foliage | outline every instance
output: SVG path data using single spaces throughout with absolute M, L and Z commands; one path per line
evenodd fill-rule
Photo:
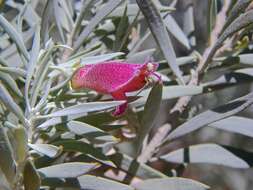
M 193 10 L 197 11 L 192 3 L 187 2 L 182 25 L 176 18 L 180 1 L 164 4 L 157 0 L 138 0 L 134 1 L 122 0 L 82 0 L 66 0 L 28 1 L 0 0 L 0 119 L 0 189 L 7 190 L 69 189 L 120 190 L 147 190 L 151 189 L 164 190 L 201 190 L 208 189 L 212 184 L 207 185 L 191 179 L 183 178 L 182 173 L 189 164 L 207 163 L 242 169 L 249 168 L 253 165 L 253 153 L 229 144 L 192 142 L 184 147 L 176 146 L 171 150 L 165 148 L 206 126 L 253 138 L 252 119 L 238 114 L 253 104 L 253 92 L 241 97 L 232 97 L 230 101 L 206 110 L 201 113 L 193 113 L 191 99 L 200 96 L 204 97 L 233 86 L 240 88 L 241 84 L 250 83 L 253 75 L 252 32 L 253 13 L 251 0 L 228 1 L 211 0 L 205 1 L 208 23 L 206 27 L 208 43 L 197 46 L 198 36 L 194 36 L 195 24 Z M 130 63 L 143 63 L 149 59 L 159 63 L 157 74 L 161 75 L 162 83 L 149 83 L 140 91 L 127 94 L 129 103 L 128 113 L 116 118 L 111 114 L 122 101 L 114 101 L 110 96 L 101 94 L 89 89 L 73 90 L 69 82 L 75 70 L 83 65 L 100 63 L 111 59 L 124 60 Z M 166 171 L 162 171 L 152 163 L 160 162 L 166 167 Z M 171 101 L 175 106 L 165 110 L 163 103 Z M 161 115 L 166 115 L 166 122 L 161 126 Z

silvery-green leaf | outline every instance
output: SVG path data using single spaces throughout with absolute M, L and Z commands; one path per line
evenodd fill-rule
M 21 109 L 15 102 L 7 90 L 3 85 L 4 84 L 0 83 L 0 99 L 8 109 L 12 112 L 24 123 L 25 123 L 25 120 L 24 115 Z
M 74 52 L 76 52 L 81 46 L 84 41 L 98 24 L 110 13 L 123 1 L 121 0 L 111 0 L 107 2 L 95 16 L 91 19 L 89 23 L 81 33 L 74 44 Z
M 161 50 L 171 69 L 178 78 L 181 83 L 184 84 L 184 81 L 180 70 L 177 64 L 176 63 L 176 56 L 169 36 L 167 32 L 160 14 L 155 5 L 152 1 L 146 0 L 138 0 L 136 1 L 145 17 L 149 25 L 149 27 L 155 39 Z
M 26 164 L 25 165 L 23 173 L 24 180 L 23 184 L 24 183 L 25 190 L 36 190 L 40 188 L 40 177 L 32 161 L 31 160 L 27 160 Z
M 206 190 L 210 188 L 206 185 L 197 181 L 195 181 L 191 179 L 175 177 L 169 177 L 171 178 L 153 179 L 145 180 L 135 185 L 136 189 L 137 190 L 154 190 L 152 189 L 159 190 Z
M 169 99 L 178 98 L 176 97 L 195 95 L 203 93 L 203 87 L 201 86 L 182 86 L 175 85 L 171 86 L 163 87 L 162 99 L 164 100 Z M 142 97 L 137 100 L 131 103 L 129 105 L 136 106 L 140 104 L 143 104 L 147 99 L 150 89 L 148 89 L 141 91 L 138 95 L 138 96 Z M 136 93 L 136 92 L 134 93 L 127 93 L 128 96 L 135 95 Z
M 42 178 L 74 178 L 82 175 L 90 171 L 96 167 L 98 166 L 98 164 L 92 163 L 74 162 L 70 162 L 68 163 L 58 164 L 42 168 L 38 169 L 38 171 L 40 174 Z
M 0 72 L 0 79 L 8 85 L 13 92 L 14 90 L 14 93 L 20 97 L 24 97 L 23 96 L 16 83 L 14 79 L 8 74 L 1 71 Z
M 244 135 L 249 137 L 253 137 L 253 120 L 248 118 L 236 116 L 232 116 L 218 121 L 210 124 L 208 126 L 218 129 L 224 130 L 230 132 Z
M 59 147 L 49 144 L 40 144 L 36 143 L 38 144 L 29 144 L 29 147 L 36 151 L 45 155 L 52 158 L 56 157 L 59 153 L 61 151 Z
M 253 100 L 252 98 L 253 94 L 249 94 L 245 96 L 235 100 L 228 103 L 215 108 L 211 110 L 208 110 L 192 118 L 188 121 L 184 123 L 171 132 L 166 138 L 166 140 L 171 140 L 182 136 L 197 130 L 204 126 L 209 124 L 220 120 L 236 114 L 253 104 Z
M 186 151 L 182 148 L 169 153 L 160 157 L 162 159 L 169 162 L 180 163 L 188 162 L 191 163 L 204 163 L 215 164 L 232 167 L 235 168 L 249 168 L 249 167 L 248 163 L 235 155 L 221 146 L 220 146 L 216 144 L 201 144 L 197 145 L 194 145 L 189 147 L 187 151 Z M 185 161 L 185 157 L 189 157 L 189 161 Z M 185 154 L 189 154 L 190 155 L 185 155 Z
M 162 99 L 163 85 L 159 83 L 157 83 L 151 90 L 148 97 L 147 101 L 144 108 L 144 111 L 141 122 L 141 126 L 140 130 L 141 132 L 138 137 L 137 149 L 138 153 L 140 152 L 142 145 L 143 142 L 145 138 L 148 134 L 152 128 L 155 122 L 156 117 L 159 111 L 160 106 Z
M 240 60 L 240 63 L 248 65 L 253 65 L 253 54 L 242 54 L 238 56 Z
M 26 48 L 21 36 L 20 35 L 10 23 L 1 15 L 0 16 L 0 25 L 8 34 L 16 44 L 18 49 L 19 49 L 26 59 L 28 60 L 30 56 Z
M 74 115 L 91 112 L 97 111 L 101 111 L 103 110 L 112 108 L 124 103 L 125 101 L 110 101 L 106 102 L 94 102 L 84 103 L 77 105 L 72 106 L 65 108 L 62 109 L 58 111 L 56 111 L 48 115 L 45 116 L 47 117 L 60 117 L 65 116 Z
M 129 172 L 130 174 L 135 175 L 143 179 L 158 178 L 166 178 L 167 176 L 161 172 L 143 163 L 141 163 L 137 162 L 137 160 L 125 154 L 122 154 L 117 152 L 117 153 L 114 154 L 108 157 L 117 165 L 117 167 Z M 133 172 L 131 169 L 131 168 L 134 170 Z
M 164 20 L 164 23 L 167 29 L 181 44 L 188 49 L 190 49 L 190 46 L 189 41 L 186 35 L 185 34 L 179 26 L 175 20 L 171 15 L 167 15 L 163 20 Z
M 85 175 L 78 177 L 78 181 L 82 189 L 86 189 L 103 190 L 134 190 L 134 188 L 132 187 L 118 182 L 103 178 L 89 175 Z
M 15 162 L 12 150 L 11 145 L 8 138 L 6 129 L 5 128 L 1 126 L 0 129 L 0 156 L 0 168 L 1 170 L 4 174 L 9 183 L 11 184 L 15 181 L 14 180 L 16 173 L 16 169 Z
M 79 57 L 75 58 L 68 61 L 67 62 L 60 65 L 62 67 L 67 67 L 65 68 L 71 67 L 79 61 L 80 61 L 81 66 L 83 66 L 87 64 L 94 64 L 109 60 L 121 55 L 124 55 L 124 53 L 120 52 L 115 52 L 117 53 L 112 53 L 100 55 L 88 57 L 83 57 L 85 58 Z
M 25 89 L 25 93 L 26 105 L 29 112 L 31 108 L 30 106 L 29 91 L 30 84 L 34 73 L 34 72 L 38 58 L 39 54 L 40 46 L 40 27 L 41 26 L 37 25 L 35 31 L 33 43 L 32 48 L 30 59 L 28 65 L 28 69 L 26 78 Z

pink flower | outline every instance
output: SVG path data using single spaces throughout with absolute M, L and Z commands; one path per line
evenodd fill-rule
M 102 63 L 86 65 L 78 69 L 74 74 L 71 81 L 71 85 L 73 89 L 77 89 L 86 88 L 94 90 L 100 93 L 106 94 L 110 94 L 115 100 L 127 100 L 126 93 L 135 91 L 139 90 L 144 87 L 144 86 L 150 77 L 155 76 L 160 80 L 160 76 L 159 76 L 154 73 L 158 67 L 158 63 L 152 63 L 148 62 L 143 64 L 133 64 L 125 62 L 115 61 L 102 62 Z M 120 114 L 124 113 L 127 107 L 127 102 L 117 107 L 113 114 L 115 116 L 122 115 Z

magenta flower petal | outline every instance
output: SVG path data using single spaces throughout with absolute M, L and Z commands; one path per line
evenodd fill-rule
M 132 64 L 124 62 L 114 61 L 107 61 L 109 62 L 104 62 L 96 64 L 86 65 L 78 69 L 74 74 L 71 81 L 72 88 L 77 89 L 84 88 L 88 88 L 96 91 L 100 93 L 109 94 L 116 100 L 127 100 L 125 93 L 128 92 L 136 91 L 140 89 L 146 84 L 147 78 L 151 75 L 155 75 L 154 73 L 158 66 L 158 64 L 154 63 L 136 64 Z M 119 115 L 125 112 L 127 107 L 127 103 L 126 103 L 116 108 L 114 115 Z

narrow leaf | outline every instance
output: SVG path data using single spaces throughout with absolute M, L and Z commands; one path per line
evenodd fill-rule
M 167 15 L 164 19 L 164 23 L 168 31 L 180 42 L 183 46 L 189 50 L 190 48 L 190 46 L 189 41 L 187 37 L 183 31 L 179 26 L 175 20 L 171 15 Z
M 188 86 L 171 85 L 173 86 L 169 86 L 163 87 L 162 98 L 164 100 L 176 98 L 184 96 L 195 95 L 203 93 L 203 87 L 201 86 L 194 86 L 186 85 Z M 150 93 L 150 89 L 145 89 L 147 90 L 144 90 L 137 95 L 141 97 L 142 98 L 140 98 L 134 102 L 130 103 L 130 105 L 135 106 L 145 103 L 147 100 L 148 94 Z M 133 94 L 131 93 L 127 93 L 128 96 L 130 96 Z
M 240 60 L 240 63 L 243 64 L 249 65 L 253 65 L 253 54 L 242 54 L 238 56 Z
M 184 80 L 183 80 L 181 72 L 177 64 L 176 63 L 176 56 L 169 36 L 166 30 L 162 19 L 160 14 L 154 4 L 151 0 L 136 0 L 136 1 L 145 17 L 149 25 L 151 31 L 154 37 L 162 51 L 170 67 L 174 73 L 178 78 L 182 84 L 184 84 Z
M 7 133 L 7 131 L 1 125 L 0 130 L 0 156 L 0 168 L 1 170 L 4 174 L 9 183 L 11 184 L 14 182 L 14 178 L 16 174 L 15 160 L 14 159 L 12 152 L 11 145 L 8 138 Z
M 253 137 L 253 120 L 248 118 L 236 116 L 232 116 L 213 123 L 209 124 L 209 126 L 214 128 L 224 130 L 230 132 L 244 135 L 249 137 Z
M 74 44 L 74 51 L 72 52 L 73 54 L 78 50 L 89 35 L 100 22 L 110 13 L 123 1 L 121 0 L 110 0 L 102 7 L 100 11 L 98 11 L 96 15 L 91 19 L 89 23 L 81 33 Z
M 152 179 L 146 180 L 135 185 L 136 189 L 137 190 L 154 190 L 152 189 L 159 190 L 204 190 L 209 189 L 209 187 L 199 182 L 189 179 L 184 178 L 172 177 L 173 178 L 154 179 Z
M 75 178 L 84 174 L 95 168 L 99 164 L 89 163 L 75 162 L 71 162 L 69 163 L 58 164 L 56 165 L 50 166 L 38 169 L 39 172 L 42 178 Z
M 220 120 L 236 114 L 250 106 L 253 102 L 253 94 L 249 94 L 245 96 L 233 101 L 226 104 L 218 107 L 214 109 L 206 111 L 194 117 L 180 126 L 170 133 L 166 139 L 167 140 L 171 140 L 182 136 L 201 128 L 202 127 L 209 124 Z
M 216 16 L 218 11 L 216 10 L 218 9 L 217 0 L 208 0 L 208 18 L 207 16 L 208 20 L 207 19 L 208 27 L 208 34 L 209 38 L 212 31 L 216 21 Z
M 160 105 L 162 100 L 162 91 L 163 87 L 161 83 L 157 83 L 152 89 L 150 93 L 144 108 L 144 111 L 141 122 L 141 129 L 138 129 L 142 132 L 139 134 L 138 140 L 137 147 L 138 154 L 141 149 L 142 144 L 145 138 L 148 134 L 152 128 L 155 122 L 156 117 L 159 112 Z
M 16 83 L 14 79 L 8 74 L 1 71 L 0 72 L 0 79 L 7 84 L 12 91 L 17 95 L 20 97 L 24 97 L 23 96 Z
M 21 36 L 20 35 L 12 25 L 1 15 L 0 16 L 0 25 L 6 32 L 11 38 L 15 43 L 20 52 L 22 53 L 27 60 L 29 60 L 29 56 L 30 57 L 28 52 L 23 41 Z
M 30 104 L 29 95 L 29 89 L 32 78 L 36 65 L 39 54 L 40 46 L 40 27 L 41 26 L 37 25 L 35 31 L 33 43 L 32 47 L 31 56 L 31 57 L 28 64 L 28 69 L 26 78 L 25 87 L 25 93 L 26 105 L 29 112 L 31 108 Z
M 84 175 L 79 177 L 78 176 L 78 181 L 82 189 L 86 189 L 103 190 L 133 190 L 135 189 L 130 186 L 114 181 L 99 177 L 88 175 Z
M 24 184 L 25 190 L 36 190 L 40 189 L 40 177 L 34 165 L 31 160 L 28 160 L 25 165 L 24 170 L 24 175 L 23 173 L 24 179 Z
M 94 64 L 109 60 L 110 60 L 118 56 L 123 55 L 125 54 L 121 52 L 115 52 L 117 53 L 112 53 L 100 55 L 88 57 L 82 57 L 82 56 L 76 57 L 72 59 L 71 59 L 65 63 L 64 63 L 59 66 L 62 66 L 66 68 L 71 67 L 73 67 L 73 65 L 80 61 L 81 66 L 84 66 L 86 64 Z M 84 56 L 86 55 L 82 55 Z
M 24 115 L 21 109 L 15 102 L 7 90 L 3 85 L 4 84 L 0 83 L 0 99 L 8 109 L 12 112 L 24 123 L 25 123 L 25 120 Z
M 137 162 L 137 160 L 125 154 L 117 153 L 114 154 L 109 156 L 109 157 L 117 166 L 118 167 L 134 176 L 137 176 L 143 179 L 158 178 L 163 178 L 167 177 L 166 175 L 155 169 L 143 163 L 141 163 Z M 131 173 L 131 167 L 134 167 L 135 172 L 133 173 Z
M 243 160 L 230 152 L 221 146 L 220 146 L 216 144 L 201 144 L 197 145 L 194 145 L 187 148 L 187 152 L 185 149 L 179 149 L 161 157 L 161 159 L 162 159 L 169 162 L 180 163 L 188 162 L 189 163 L 205 163 L 214 164 L 232 167 L 235 168 L 249 168 L 249 167 L 248 163 Z M 187 156 L 189 160 L 184 160 Z M 184 155 L 187 154 L 189 155 Z
M 90 144 L 86 143 L 82 141 L 70 140 L 67 140 L 63 141 L 59 141 L 55 143 L 54 144 L 58 146 L 62 146 L 64 151 L 69 152 L 75 152 L 82 153 L 86 155 L 88 155 L 92 157 L 102 163 L 109 166 L 114 167 L 115 167 L 114 163 L 110 161 L 108 157 L 99 149 L 94 147 Z
M 29 147 L 36 151 L 45 155 L 52 158 L 56 157 L 60 152 L 61 151 L 59 147 L 49 144 L 29 144 Z
M 73 115 L 80 114 L 97 111 L 100 111 L 112 108 L 117 106 L 125 102 L 123 101 L 110 101 L 106 102 L 96 102 L 84 103 L 77 105 L 71 106 L 58 111 L 52 113 L 48 115 L 45 115 L 45 117 L 59 117 Z

